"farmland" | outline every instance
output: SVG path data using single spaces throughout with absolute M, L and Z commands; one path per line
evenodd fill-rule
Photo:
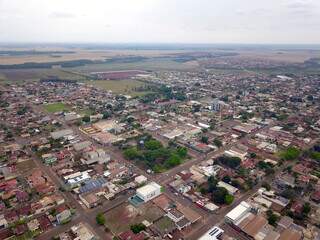
M 77 80 L 84 80 L 86 77 L 80 74 L 75 73 L 70 71 L 66 71 L 62 69 L 13 69 L 11 70 L 0 70 L 0 80 L 11 81 L 19 82 L 20 81 L 37 81 L 41 78 L 49 76 L 56 76 L 62 79 Z

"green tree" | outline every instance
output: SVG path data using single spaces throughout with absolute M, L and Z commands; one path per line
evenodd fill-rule
M 215 138 L 213 142 L 215 145 L 216 146 L 219 148 L 222 147 L 222 143 L 219 139 Z
M 132 231 L 132 232 L 136 234 L 140 232 L 145 230 L 146 228 L 146 226 L 142 223 L 138 223 L 140 224 L 137 224 L 130 226 L 130 228 Z
M 210 176 L 208 179 L 208 192 L 211 193 L 215 190 L 216 190 L 218 181 L 216 180 L 214 176 Z
M 227 175 L 223 177 L 222 180 L 222 181 L 226 183 L 230 183 L 231 181 L 231 180 L 230 176 Z
M 82 119 L 83 122 L 89 123 L 90 121 L 90 117 L 86 115 L 86 117 L 85 115 Z
M 269 210 L 265 213 L 267 214 L 268 223 L 273 226 L 276 226 L 279 219 L 279 217 L 275 214 L 271 211 L 273 210 Z
M 305 216 L 308 216 L 309 212 L 310 214 L 311 208 L 310 203 L 306 202 L 307 203 L 304 203 L 303 207 L 303 211 L 302 211 Z
M 96 221 L 98 225 L 104 225 L 106 221 L 105 216 L 104 217 L 103 213 L 98 213 L 96 216 Z
M 228 195 L 228 191 L 224 188 L 222 187 L 218 187 L 213 193 L 212 198 L 213 196 L 213 201 L 218 204 L 224 204 L 225 202 L 226 195 Z
M 241 161 L 241 159 L 237 157 L 230 157 L 223 155 L 222 157 L 221 155 L 218 159 L 219 162 L 222 163 L 222 164 L 234 169 L 238 167 L 240 165 Z
M 181 158 L 185 158 L 187 155 L 188 151 L 186 147 L 178 147 L 177 152 L 177 153 Z
M 227 194 L 226 196 L 225 194 L 225 199 L 224 200 L 225 204 L 229 205 L 232 204 L 233 200 L 234 202 L 234 196 L 233 196 L 229 194 Z
M 131 160 L 136 159 L 140 157 L 141 157 L 141 153 L 138 151 L 136 147 L 133 147 L 129 148 L 125 150 L 124 151 L 123 153 L 126 159 L 130 159 Z
M 155 150 L 163 147 L 162 143 L 160 141 L 154 140 L 148 140 L 150 141 L 146 141 L 145 144 L 145 148 L 147 148 L 149 150 Z
M 166 160 L 164 164 L 166 168 L 171 168 L 180 164 L 181 164 L 182 161 L 180 157 L 176 154 L 172 154 L 170 158 L 167 160 Z
M 201 138 L 201 142 L 207 144 L 209 143 L 209 140 L 207 136 L 202 136 Z
M 281 152 L 280 155 L 281 159 L 288 161 L 289 160 L 295 160 L 299 157 L 300 153 L 300 150 L 297 148 L 293 147 L 289 147 L 286 151 Z

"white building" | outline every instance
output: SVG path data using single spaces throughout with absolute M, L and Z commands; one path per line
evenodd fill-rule
M 238 189 L 235 187 L 234 187 L 231 185 L 222 181 L 219 181 L 218 183 L 218 187 L 222 187 L 226 189 L 227 190 L 229 194 L 234 195 L 238 192 Z
M 242 201 L 239 205 L 232 209 L 225 217 L 226 222 L 228 222 L 237 225 L 237 223 L 241 221 L 251 210 L 251 205 L 244 201 Z
M 160 195 L 161 193 L 161 186 L 154 182 L 152 182 L 144 186 L 137 189 L 136 191 L 136 195 L 140 198 L 145 202 L 147 202 Z

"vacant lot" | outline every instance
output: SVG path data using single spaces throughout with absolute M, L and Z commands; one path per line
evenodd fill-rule
M 109 90 L 116 94 L 122 94 L 129 95 L 134 97 L 137 96 L 141 96 L 146 94 L 149 92 L 137 91 L 137 88 L 146 86 L 146 83 L 140 81 L 134 80 L 92 80 L 90 81 L 85 81 L 85 83 L 105 90 Z
M 114 209 L 113 209 L 105 214 L 106 220 L 106 225 L 113 233 L 118 234 L 129 229 L 131 225 L 135 224 L 140 223 L 145 220 L 149 221 L 151 223 L 155 221 L 165 214 L 160 208 L 159 208 L 151 203 L 147 203 L 139 207 L 138 209 L 129 204 L 123 204 Z
M 36 168 L 36 166 L 34 162 L 30 159 L 20 159 L 17 163 L 17 169 L 19 173 L 23 174 L 30 171 L 31 170 L 35 168 Z
M 60 112 L 63 111 L 67 111 L 71 109 L 65 104 L 63 103 L 51 103 L 53 104 L 48 104 L 44 105 L 45 110 L 50 113 Z

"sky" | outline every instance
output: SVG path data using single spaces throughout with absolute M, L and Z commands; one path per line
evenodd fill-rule
M 91 43 L 224 43 L 285 44 L 320 44 L 320 0 L 0 0 L 0 42 L 14 43 L 25 42 L 51 42 L 56 43 L 60 42 Z

